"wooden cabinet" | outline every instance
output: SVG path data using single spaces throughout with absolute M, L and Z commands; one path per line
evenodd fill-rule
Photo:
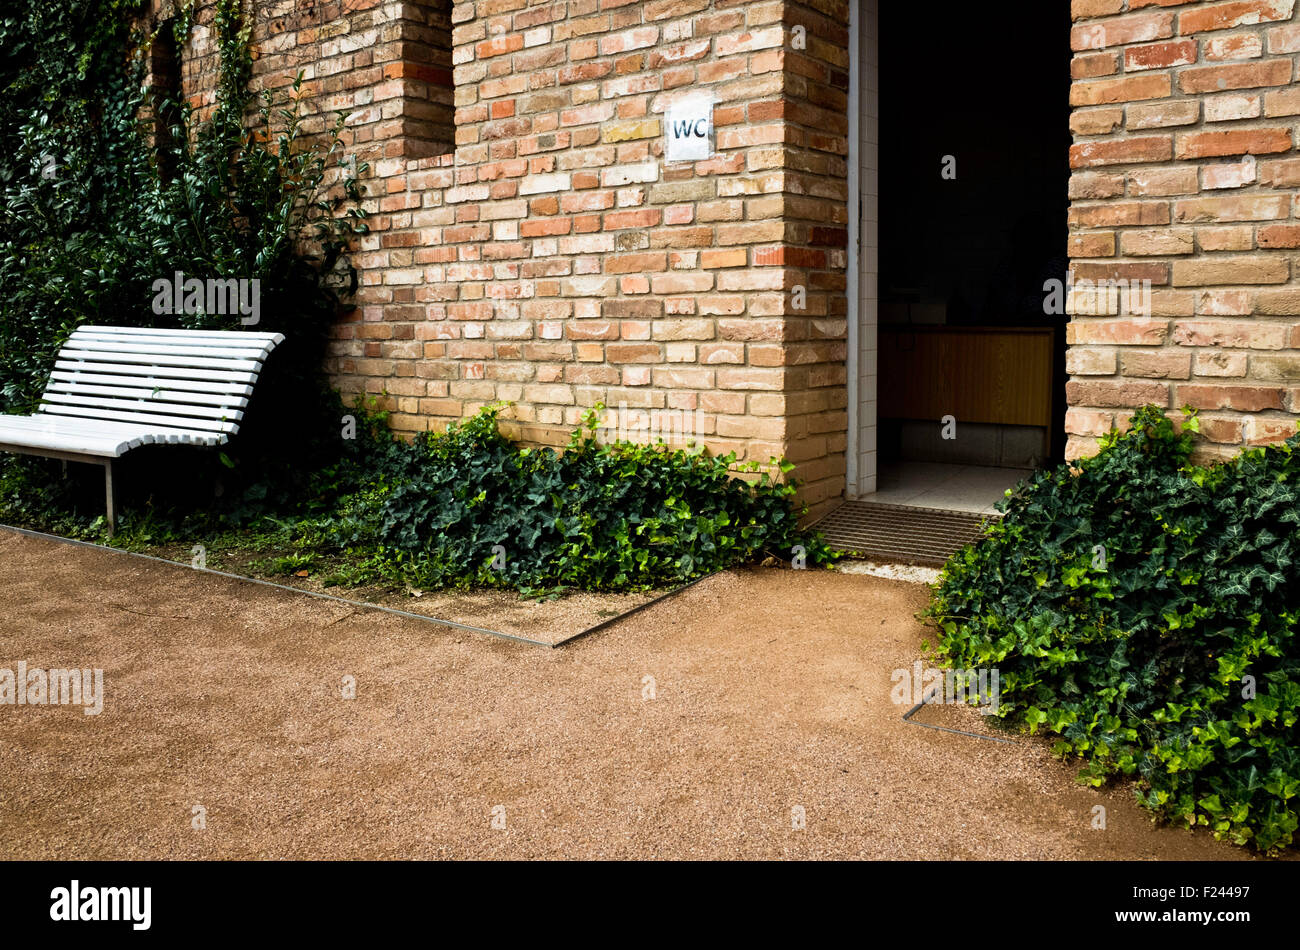
M 938 420 L 949 414 L 964 422 L 1051 427 L 1054 344 L 1055 331 L 1051 328 L 967 327 L 924 325 L 881 326 L 879 330 L 879 416 L 885 419 Z

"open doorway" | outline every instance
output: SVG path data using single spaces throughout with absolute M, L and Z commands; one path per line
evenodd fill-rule
M 857 469 L 848 494 L 873 503 L 985 513 L 1030 469 L 1061 459 L 1064 451 L 1064 317 L 1044 313 L 1044 282 L 1064 279 L 1067 270 L 1069 14 L 1056 4 L 1022 4 L 1011 25 L 977 5 L 949 5 L 938 17 L 917 5 L 862 3 L 858 154 L 863 212 L 857 322 Z

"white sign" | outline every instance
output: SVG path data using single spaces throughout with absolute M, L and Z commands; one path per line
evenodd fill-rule
M 666 158 L 668 162 L 696 161 L 710 158 L 713 153 L 713 97 L 706 94 L 694 94 L 678 100 L 667 108 L 667 135 Z

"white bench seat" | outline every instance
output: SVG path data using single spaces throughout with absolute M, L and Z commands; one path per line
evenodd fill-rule
M 285 339 L 281 334 L 238 331 L 196 331 L 97 326 L 84 326 L 75 330 L 59 353 L 37 413 L 31 416 L 0 416 L 0 450 L 104 465 L 109 529 L 114 530 L 117 516 L 111 462 L 131 449 L 150 444 L 222 445 L 236 432 L 266 357 Z
M 0 443 L 21 442 L 28 446 L 116 458 L 133 448 L 148 444 L 191 444 L 209 446 L 219 445 L 222 441 L 219 436 L 186 430 L 75 417 L 65 417 L 42 414 L 28 417 L 0 417 Z

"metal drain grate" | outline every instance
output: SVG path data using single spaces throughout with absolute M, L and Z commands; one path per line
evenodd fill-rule
M 997 520 L 1001 516 L 854 501 L 846 503 L 813 526 L 824 534 L 829 544 L 835 549 L 894 562 L 932 566 L 940 566 L 962 547 L 980 537 L 987 522 Z

